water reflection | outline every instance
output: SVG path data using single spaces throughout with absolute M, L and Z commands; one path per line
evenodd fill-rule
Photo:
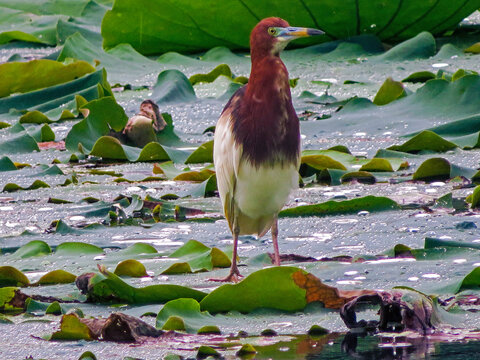
M 254 345 L 258 352 L 254 359 L 273 359 L 277 360 L 296 359 L 314 360 L 335 359 L 384 360 L 409 360 L 438 358 L 444 360 L 476 359 L 480 349 L 480 341 L 437 342 L 428 337 L 408 338 L 403 336 L 387 337 L 365 335 L 333 333 L 317 337 L 304 335 L 295 337 L 290 341 L 282 341 L 264 346 Z

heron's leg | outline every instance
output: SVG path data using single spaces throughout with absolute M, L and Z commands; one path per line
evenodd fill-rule
M 280 257 L 278 243 L 278 218 L 279 217 L 275 216 L 271 229 L 272 238 L 274 251 L 274 263 L 275 265 L 280 266 Z
M 238 282 L 241 277 L 244 277 L 240 273 L 238 269 L 236 259 L 237 261 L 237 253 L 238 239 L 240 231 L 237 220 L 235 217 L 232 234 L 234 239 L 233 245 L 232 262 L 229 274 L 227 277 L 218 279 L 209 279 L 210 281 L 225 282 Z

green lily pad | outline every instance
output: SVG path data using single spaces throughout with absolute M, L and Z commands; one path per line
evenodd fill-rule
M 371 212 L 396 210 L 400 208 L 396 202 L 386 197 L 367 196 L 350 200 L 338 201 L 333 201 L 333 200 L 318 204 L 312 205 L 299 206 L 283 210 L 279 214 L 280 217 L 294 217 L 317 216 L 322 216 L 357 213 L 360 211 L 367 211 Z
M 385 105 L 389 103 L 402 97 L 406 96 L 405 90 L 402 83 L 395 81 L 391 77 L 387 78 L 378 91 L 373 101 L 374 104 L 379 105 Z
M 465 277 L 461 282 L 456 292 L 457 293 L 467 289 L 474 290 L 479 290 L 480 288 L 480 267 L 477 267 L 469 273 Z
M 199 301 L 207 295 L 200 291 L 177 285 L 163 284 L 149 286 L 141 288 L 136 288 L 128 284 L 116 275 L 102 268 L 102 274 L 96 274 L 89 282 L 87 298 L 91 301 L 100 303 L 119 302 L 124 302 L 130 304 L 152 304 L 165 303 L 171 300 L 182 298 L 191 298 Z
M 204 74 L 197 74 L 193 75 L 189 78 L 190 84 L 194 85 L 198 83 L 210 83 L 214 81 L 220 76 L 224 76 L 230 79 L 232 79 L 232 72 L 230 68 L 227 64 L 220 64 L 208 73 Z
M 28 285 L 31 283 L 26 276 L 22 272 L 15 268 L 11 266 L 0 266 L 0 287 L 23 286 Z
M 433 132 L 428 130 L 425 130 L 416 135 L 403 144 L 401 145 L 395 145 L 388 148 L 388 150 L 400 151 L 401 152 L 416 153 L 422 151 L 445 152 L 457 147 L 457 145 L 449 141 L 444 139 L 440 136 Z
M 200 171 L 189 171 L 178 174 L 180 175 L 175 176 L 174 181 L 184 181 L 199 182 L 203 182 L 210 178 L 210 177 L 216 173 L 213 170 L 209 169 L 204 169 Z
M 436 75 L 433 73 L 429 71 L 420 71 L 411 74 L 407 77 L 402 80 L 403 83 L 407 82 L 412 83 L 423 83 L 429 80 L 435 79 Z
M 75 256 L 94 254 L 103 254 L 103 249 L 97 246 L 91 244 L 79 242 L 63 242 L 56 247 L 55 254 L 58 255 L 77 255 Z
M 40 240 L 34 240 L 22 246 L 12 254 L 13 257 L 20 258 L 27 258 L 47 255 L 51 253 L 51 249 L 49 245 L 45 242 Z
M 431 158 L 424 161 L 415 172 L 413 175 L 413 180 L 421 180 L 429 182 L 430 181 L 451 179 L 457 176 L 463 176 L 469 179 L 473 177 L 476 172 L 476 170 L 466 168 L 462 167 L 452 164 L 447 160 L 443 158 Z
M 352 181 L 357 181 L 360 183 L 370 184 L 374 184 L 376 181 L 376 179 L 374 175 L 367 171 L 354 171 L 352 172 L 348 172 L 342 175 L 340 179 L 341 182 L 344 183 Z
M 115 269 L 114 273 L 119 276 L 138 277 L 142 277 L 147 276 L 147 273 L 144 265 L 140 262 L 134 259 L 129 259 L 123 261 L 119 263 Z
M 200 305 L 195 299 L 178 299 L 176 300 L 172 300 L 165 304 L 156 317 L 156 327 L 165 330 L 176 330 L 185 331 L 189 333 L 196 333 L 201 328 L 207 325 L 215 324 L 215 318 L 206 311 L 200 311 Z M 172 317 L 176 317 L 173 320 Z
M 480 125 L 479 117 L 480 109 L 480 104 L 471 100 L 480 97 L 480 75 L 466 75 L 453 82 L 441 79 L 436 79 L 428 81 L 414 93 L 382 106 L 377 106 L 367 99 L 359 98 L 351 100 L 329 118 L 321 121 L 301 122 L 302 133 L 308 133 L 312 136 L 322 136 L 321 133 L 334 133 L 340 127 L 344 127 L 343 135 L 352 135 L 359 131 L 368 130 L 371 135 L 378 134 L 385 129 L 395 130 L 400 135 L 414 136 L 424 130 L 429 130 L 448 139 L 449 141 L 460 144 L 460 140 L 466 143 L 460 146 L 476 146 L 479 137 Z M 472 136 L 466 140 L 461 137 Z
M 21 190 L 35 190 L 41 188 L 50 188 L 50 185 L 40 180 L 35 180 L 31 185 L 27 187 L 23 187 L 14 183 L 10 183 L 6 184 L 2 190 L 2 191 L 7 192 L 15 192 Z
M 201 145 L 192 153 L 189 156 L 185 161 L 185 164 L 209 163 L 213 163 L 213 140 L 211 140 Z
M 5 171 L 10 171 L 17 170 L 17 169 L 16 165 L 12 162 L 10 158 L 6 156 L 5 156 L 1 158 L 0 159 L 0 172 Z
M 177 258 L 179 261 L 172 265 L 161 273 L 164 274 L 176 274 L 189 272 L 210 271 L 214 268 L 226 268 L 231 266 L 231 259 L 223 252 L 217 248 L 210 248 L 195 240 L 189 240 L 188 242 L 168 256 L 171 258 Z
M 0 97 L 4 97 L 14 93 L 24 93 L 39 89 L 45 88 L 59 84 L 68 82 L 95 71 L 91 65 L 83 61 L 78 61 L 71 63 L 65 65 L 59 62 L 51 60 L 42 59 L 38 60 L 33 60 L 29 62 L 9 62 L 0 65 L 0 76 L 3 80 L 0 86 Z
M 105 47 L 110 48 L 118 44 L 127 42 L 144 54 L 163 53 L 169 51 L 196 52 L 218 46 L 227 46 L 231 48 L 247 48 L 250 31 L 259 20 L 274 14 L 287 20 L 291 25 L 313 27 L 320 27 L 331 37 L 335 39 L 368 33 L 376 34 L 383 40 L 392 38 L 401 39 L 409 38 L 425 30 L 440 34 L 453 27 L 460 21 L 478 8 L 480 4 L 475 1 L 464 2 L 459 0 L 455 3 L 420 3 L 416 2 L 396 3 L 340 3 L 333 1 L 290 4 L 274 2 L 250 3 L 246 6 L 230 0 L 221 5 L 212 3 L 195 5 L 190 1 L 183 1 L 175 6 L 168 4 L 155 5 L 135 2 L 131 0 L 116 0 L 112 10 L 107 12 L 102 23 L 102 32 Z M 224 9 L 228 9 L 229 17 L 224 16 Z M 174 21 L 174 19 L 183 19 L 183 21 Z M 218 21 L 210 21 L 213 17 Z
M 166 161 L 171 160 L 176 163 L 182 163 L 187 159 L 190 154 L 190 152 L 169 147 L 160 144 L 156 142 L 149 143 L 141 149 L 126 145 L 121 144 L 119 140 L 110 136 L 101 136 L 93 145 L 93 147 L 89 153 L 91 155 L 98 156 L 106 159 L 127 160 L 131 162 L 160 161 Z
M 185 102 L 194 101 L 196 98 L 195 92 L 188 78 L 181 72 L 177 70 L 165 70 L 158 75 L 157 81 L 153 88 L 152 98 L 157 104 Z
M 380 55 L 375 58 L 376 61 L 403 61 L 422 58 L 428 58 L 434 55 L 436 51 L 436 45 L 435 40 L 431 33 L 427 32 L 418 33 L 412 34 L 413 37 L 393 47 L 383 54 Z
M 187 192 L 187 196 L 196 197 L 208 197 L 215 196 L 215 192 L 217 191 L 217 182 L 216 175 L 214 174 L 210 176 L 210 177 Z
M 471 206 L 472 208 L 476 208 L 480 207 L 480 185 L 478 186 L 476 186 L 472 194 L 471 201 Z
M 229 284 L 223 285 L 213 291 L 209 294 L 199 303 L 202 310 L 214 313 L 232 311 L 238 311 L 244 313 L 248 313 L 256 309 L 263 308 L 277 309 L 292 312 L 301 310 L 307 305 L 306 296 L 306 291 L 298 286 L 292 277 L 294 273 L 304 271 L 294 267 L 275 267 L 261 270 L 254 272 L 239 283 L 234 285 Z
M 15 305 L 11 304 L 11 301 L 15 299 L 15 296 L 19 288 L 15 287 L 0 287 L 0 309 L 4 311 L 11 310 L 16 310 Z
M 470 46 L 463 51 L 467 53 L 479 54 L 480 52 L 480 42 L 479 42 Z
M 76 32 L 67 37 L 60 53 L 57 59 L 59 61 L 64 61 L 70 58 L 82 60 L 86 61 L 90 63 L 97 62 L 108 71 L 108 79 L 113 85 L 118 84 L 122 85 L 131 84 L 144 85 L 138 80 L 153 72 L 159 72 L 165 69 L 165 66 L 140 54 L 128 44 L 122 43 L 106 52 L 97 44 L 92 42 L 90 38 L 86 39 L 84 35 Z
M 95 337 L 91 332 L 88 326 L 80 321 L 78 317 L 74 314 L 67 314 L 63 315 L 60 323 L 60 330 L 52 334 L 47 340 L 65 340 L 69 341 L 76 340 L 93 340 Z
M 367 163 L 363 165 L 362 166 L 359 170 L 359 171 L 378 172 L 376 171 L 383 172 L 393 172 L 394 170 L 391 163 L 388 160 L 380 158 L 374 158 Z
M 299 172 L 302 177 L 310 176 L 321 171 L 322 170 L 327 169 L 348 170 L 341 162 L 337 161 L 326 155 L 303 155 L 301 159 L 301 164 Z
M 107 135 L 111 129 L 117 131 L 121 131 L 127 123 L 128 119 L 122 107 L 116 103 L 114 98 L 108 96 L 85 104 L 82 108 L 88 111 L 86 118 L 74 125 L 68 134 L 65 140 L 65 147 L 72 152 L 76 152 L 80 149 L 84 152 L 88 153 L 92 151 L 97 140 L 103 136 Z
M 66 284 L 75 282 L 76 276 L 66 271 L 59 269 L 60 270 L 55 270 L 48 273 L 44 275 L 37 281 L 36 285 L 43 285 L 62 284 Z
M 37 110 L 43 112 L 55 109 L 62 105 L 71 104 L 72 110 L 75 105 L 75 96 L 80 95 L 88 100 L 96 99 L 105 95 L 112 95 L 110 87 L 106 80 L 106 74 L 105 70 L 101 69 L 68 82 L 29 92 L 24 94 L 14 95 L 0 99 L 0 114 L 8 112 L 12 109 L 23 110 Z

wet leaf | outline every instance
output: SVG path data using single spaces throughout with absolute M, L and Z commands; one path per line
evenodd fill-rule
M 5 156 L 1 158 L 0 159 L 0 172 L 3 171 L 10 171 L 17 170 L 17 168 L 10 158 L 6 156 Z
M 29 62 L 9 62 L 0 65 L 0 76 L 3 80 L 0 86 L 0 97 L 4 97 L 14 93 L 24 93 L 39 89 L 45 88 L 59 84 L 68 82 L 95 71 L 91 65 L 83 61 L 78 61 L 65 65 L 59 62 L 51 60 L 42 59 L 40 60 L 33 60 Z
M 88 153 L 92 152 L 97 140 L 103 136 L 109 134 L 110 130 L 121 131 L 124 127 L 128 119 L 122 107 L 118 105 L 113 97 L 108 96 L 85 104 L 82 108 L 88 111 L 86 118 L 74 125 L 68 134 L 65 140 L 65 144 L 67 149 L 72 152 L 82 151 Z
M 213 140 L 205 143 L 201 145 L 191 154 L 189 156 L 185 161 L 185 164 L 211 163 L 213 163 Z
M 41 188 L 50 188 L 50 185 L 40 180 L 35 180 L 31 185 L 27 187 L 23 187 L 18 185 L 14 183 L 9 183 L 5 185 L 2 191 L 7 192 L 15 192 L 21 190 L 33 190 Z
M 212 170 L 208 169 L 204 169 L 200 171 L 190 171 L 184 172 L 176 176 L 173 180 L 176 181 L 184 181 L 199 182 L 203 182 L 210 178 L 210 177 L 216 173 Z
M 102 69 L 68 82 L 29 92 L 24 94 L 14 95 L 4 98 L 0 98 L 0 114 L 10 111 L 10 109 L 25 110 L 36 110 L 44 112 L 55 109 L 64 104 L 73 110 L 75 107 L 75 99 L 76 95 L 80 95 L 88 100 L 96 99 L 105 95 L 111 95 L 110 87 L 106 80 L 106 71 Z
M 329 169 L 348 170 L 341 162 L 335 160 L 328 156 L 324 155 L 304 155 L 301 159 L 300 173 L 302 177 L 310 176 L 315 173 L 319 170 Z
M 199 184 L 195 187 L 194 188 L 187 192 L 187 196 L 198 197 L 208 197 L 215 196 L 215 192 L 217 191 L 217 183 L 216 176 L 217 175 L 213 174 L 206 180 Z
M 293 278 L 293 273 L 304 271 L 291 267 L 275 267 L 257 271 L 244 279 L 240 283 L 233 285 L 229 284 L 223 285 L 213 291 L 204 298 L 200 303 L 201 309 L 213 313 L 233 311 L 238 311 L 243 313 L 247 313 L 259 308 L 265 308 L 278 309 L 288 311 L 300 311 L 306 306 L 307 302 L 305 298 L 306 291 L 297 286 Z
M 25 286 L 30 284 L 30 282 L 26 276 L 22 272 L 15 268 L 11 266 L 0 266 L 0 287 L 21 286 Z
M 217 248 L 210 248 L 195 240 L 190 240 L 168 256 L 179 260 L 161 273 L 164 274 L 176 274 L 189 272 L 210 271 L 214 268 L 223 268 L 230 267 L 231 261 L 229 257 L 223 252 Z
M 63 315 L 60 323 L 60 330 L 52 334 L 48 340 L 65 340 L 69 341 L 76 340 L 93 340 L 95 337 L 87 325 L 81 322 L 79 318 L 74 314 L 67 314 Z
M 456 292 L 454 293 L 457 293 L 467 289 L 475 290 L 479 290 L 480 288 L 480 267 L 477 267 L 469 273 L 465 277 L 461 282 Z
M 416 135 L 403 144 L 401 145 L 395 145 L 388 148 L 390 150 L 412 153 L 416 153 L 422 151 L 446 152 L 457 147 L 457 145 L 449 141 L 442 138 L 442 137 L 431 131 L 425 130 Z
M 87 294 L 89 301 L 98 303 L 121 302 L 125 302 L 131 304 L 153 304 L 164 303 L 179 298 L 192 298 L 200 301 L 206 294 L 200 291 L 177 285 L 168 285 L 164 284 L 147 286 L 142 288 L 136 288 L 128 284 L 116 275 L 102 268 L 102 274 L 97 274 L 87 277 L 87 287 L 80 289 Z M 79 282 L 82 276 L 77 279 L 77 287 Z
M 471 206 L 472 208 L 476 208 L 480 207 L 480 185 L 476 187 L 475 188 L 472 194 L 471 202 Z
M 424 161 L 419 167 L 413 175 L 413 180 L 421 180 L 429 182 L 437 180 L 444 180 L 453 178 L 457 176 L 462 176 L 469 179 L 477 172 L 474 170 L 465 168 L 452 164 L 447 160 L 443 158 L 431 158 Z
M 406 95 L 402 82 L 394 81 L 391 77 L 387 78 L 378 91 L 373 101 L 374 104 L 379 105 L 385 105 L 393 101 L 402 97 L 406 96 Z
M 15 305 L 11 304 L 12 300 L 14 301 L 16 293 L 17 293 L 18 289 L 17 287 L 0 287 L 0 308 L 4 311 L 10 310 L 14 310 L 15 309 Z
M 411 38 L 395 46 L 376 58 L 377 61 L 402 61 L 423 58 L 428 58 L 434 55 L 436 51 L 436 45 L 435 40 L 431 33 L 427 32 L 417 32 L 411 34 Z M 410 31 L 413 27 L 409 27 Z
M 480 42 L 479 42 L 470 46 L 463 51 L 467 53 L 479 54 L 480 52 Z
M 340 179 L 341 182 L 344 183 L 352 181 L 357 181 L 360 183 L 373 184 L 376 182 L 376 178 L 370 173 L 366 171 L 356 171 L 352 172 L 349 172 L 342 175 Z
M 423 83 L 429 80 L 435 79 L 436 77 L 437 76 L 433 73 L 429 71 L 420 71 L 411 74 L 406 78 L 402 80 L 402 82 L 417 83 Z
M 55 252 L 56 255 L 77 255 L 75 256 L 94 254 L 103 254 L 103 249 L 97 246 L 88 243 L 78 242 L 63 242 L 56 247 Z
M 214 81 L 220 76 L 224 76 L 230 79 L 234 79 L 232 77 L 232 72 L 230 68 L 227 64 L 220 64 L 208 73 L 204 74 L 198 74 L 192 75 L 189 79 L 189 80 L 192 85 L 196 85 L 198 83 L 210 83 Z
M 51 253 L 51 249 L 49 245 L 45 242 L 40 240 L 34 240 L 22 246 L 12 254 L 13 257 L 20 258 L 27 258 L 47 255 Z
M 317 22 L 332 38 L 345 38 L 366 33 L 377 33 L 382 39 L 401 38 L 405 39 L 414 36 L 422 31 L 433 31 L 438 34 L 454 27 L 458 22 L 478 8 L 478 3 L 472 2 L 467 3 L 441 4 L 436 10 L 432 3 L 409 3 L 399 8 L 396 3 L 381 7 L 360 3 L 341 4 L 334 2 L 292 4 L 287 11 L 283 3 L 250 3 L 246 7 L 234 1 L 226 1 L 225 6 L 229 11 L 228 20 L 222 17 L 223 12 L 222 7 L 205 4 L 199 7 L 188 1 L 183 1 L 175 6 L 166 4 L 148 7 L 146 3 L 135 3 L 130 0 L 116 1 L 112 10 L 107 12 L 102 24 L 102 32 L 105 47 L 110 48 L 121 43 L 129 43 L 139 51 L 146 54 L 163 53 L 168 51 L 197 52 L 217 46 L 227 46 L 231 48 L 247 48 L 250 31 L 260 19 L 269 16 L 273 13 L 288 20 L 290 24 L 298 24 L 309 27 L 316 27 Z M 206 19 L 217 18 L 221 20 L 212 22 Z M 119 28 L 129 29 L 119 33 Z M 172 21 L 181 17 L 184 21 Z M 188 14 L 187 18 L 182 18 L 183 14 Z M 357 19 L 358 15 L 358 21 L 351 21 L 348 19 Z
M 195 299 L 178 299 L 176 300 L 172 300 L 165 304 L 156 317 L 156 327 L 165 330 L 176 330 L 185 331 L 189 333 L 197 333 L 199 329 L 207 325 L 212 325 L 216 323 L 215 318 L 206 311 L 200 311 L 200 305 Z
M 66 271 L 59 269 L 60 270 L 55 270 L 48 273 L 42 276 L 35 284 L 36 285 L 43 285 L 62 284 L 66 284 L 75 282 L 76 276 Z
M 157 104 L 185 102 L 194 101 L 196 98 L 195 92 L 188 78 L 181 72 L 177 70 L 165 70 L 158 75 L 157 81 L 153 88 L 152 98 Z
M 371 160 L 366 164 L 362 165 L 362 167 L 358 170 L 360 171 L 375 172 L 393 172 L 394 170 L 391 163 L 388 160 L 380 158 L 375 158 Z
M 342 201 L 328 201 L 320 204 L 300 206 L 283 210 L 279 214 L 280 217 L 293 217 L 316 216 L 322 216 L 357 213 L 360 211 L 367 211 L 371 212 L 380 211 L 389 211 L 399 209 L 399 205 L 394 201 L 386 197 L 366 196 L 366 197 Z
M 141 277 L 148 276 L 144 265 L 140 262 L 134 259 L 129 259 L 123 261 L 119 263 L 115 269 L 114 273 L 119 276 L 137 277 Z
M 97 360 L 97 357 L 90 351 L 84 351 L 86 352 L 82 353 L 78 359 L 79 360 Z

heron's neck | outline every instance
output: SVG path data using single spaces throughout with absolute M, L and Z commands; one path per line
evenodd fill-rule
M 278 100 L 283 101 L 291 102 L 291 96 L 289 82 L 289 75 L 286 67 L 279 56 L 270 54 L 262 57 L 256 56 L 252 57 L 252 64 L 247 91 L 247 96 L 253 97 L 267 101 L 280 97 Z
M 271 55 L 263 58 L 252 58 L 252 68 L 248 84 L 245 89 L 243 99 L 233 115 L 234 121 L 234 132 L 237 143 L 242 144 L 244 154 L 251 162 L 257 166 L 261 164 L 292 164 L 298 161 L 300 141 L 299 122 L 292 104 L 287 69 L 279 57 Z

